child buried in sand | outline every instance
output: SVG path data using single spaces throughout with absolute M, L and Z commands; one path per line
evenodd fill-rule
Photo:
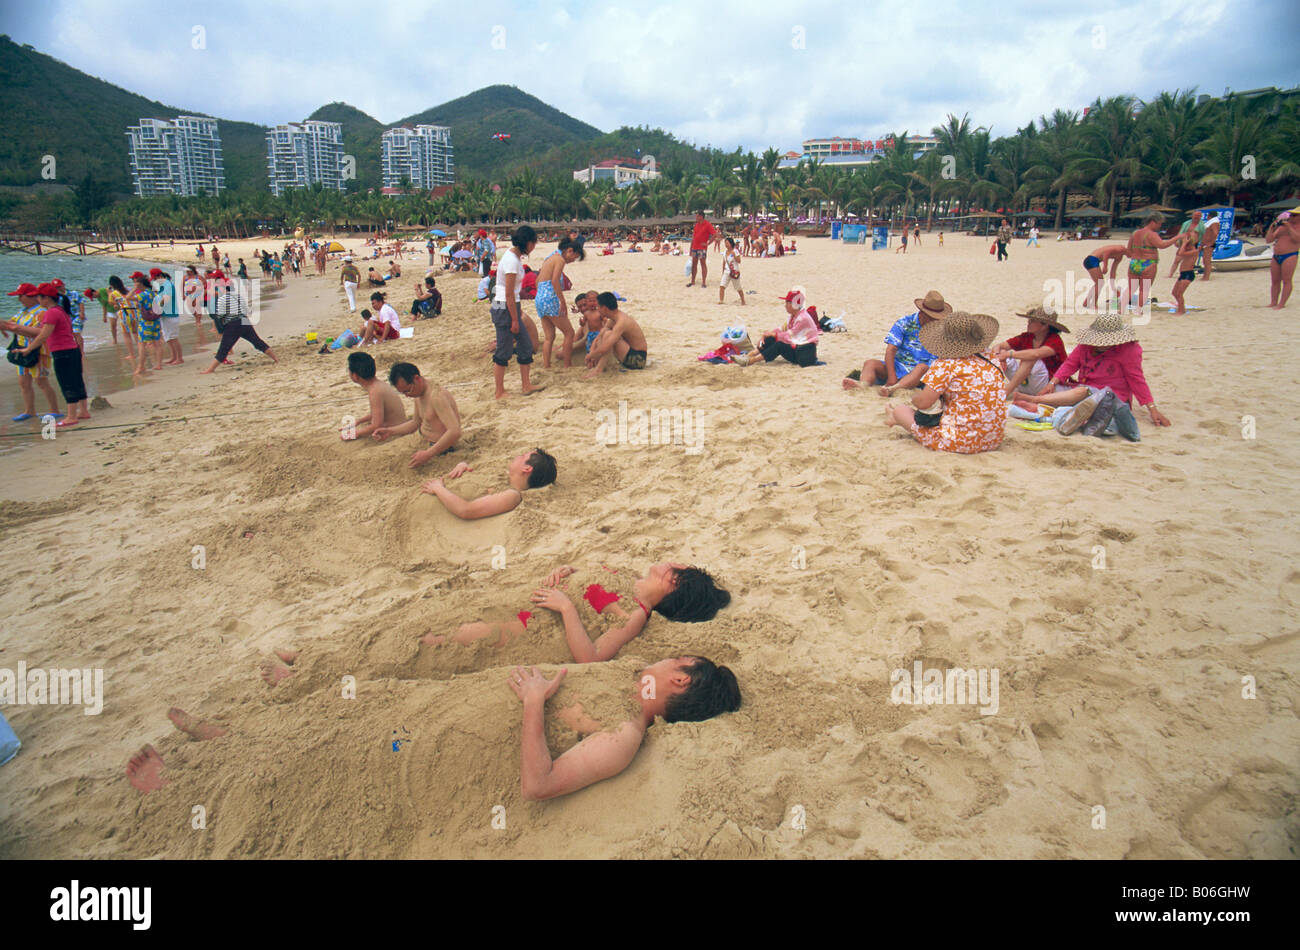
M 461 423 L 459 411 L 454 398 L 448 390 L 430 385 L 412 363 L 398 362 L 390 368 L 389 381 L 398 392 L 414 401 L 414 415 L 412 419 L 374 429 L 370 436 L 377 441 L 383 441 L 391 436 L 399 437 L 418 431 L 430 443 L 428 447 L 414 452 L 408 464 L 415 469 L 436 456 L 451 450 L 461 437 Z
M 463 780 L 477 788 L 499 788 L 506 808 L 525 809 L 523 802 L 557 798 L 618 775 L 630 765 L 654 722 L 699 722 L 741 708 L 742 696 L 733 672 L 699 656 L 678 656 L 646 666 L 625 662 L 557 670 L 550 679 L 535 668 L 518 667 L 504 675 L 498 669 L 446 681 L 400 681 L 385 696 L 381 718 L 335 715 L 337 689 L 319 690 L 288 705 L 279 702 L 251 712 L 243 728 L 226 728 L 174 708 L 168 714 L 176 728 L 202 745 L 174 751 L 187 767 L 169 770 L 153 745 L 142 747 L 125 768 L 130 785 L 150 798 L 141 805 L 150 818 L 169 812 L 205 788 L 232 823 L 221 851 L 224 857 L 385 857 L 458 856 L 464 848 L 480 848 L 465 808 Z M 212 839 L 163 819 L 136 821 L 128 833 L 132 849 L 175 857 L 211 856 Z M 351 765 L 328 776 L 313 749 L 340 749 Z M 375 741 L 376 723 L 404 723 L 400 757 L 394 745 Z M 519 707 L 500 683 L 504 678 L 522 707 L 522 732 Z M 501 746 L 518 743 L 518 756 Z M 627 793 L 635 797 L 639 788 L 628 782 Z
M 585 364 L 591 369 L 583 378 L 593 378 L 615 362 L 627 369 L 644 369 L 646 364 L 647 346 L 645 335 L 637 322 L 618 307 L 617 297 L 611 291 L 597 294 L 597 307 L 604 327 L 591 346 Z
M 532 657 L 531 662 L 563 662 L 565 653 L 578 663 L 604 662 L 616 656 L 622 647 L 639 635 L 648 623 L 651 611 L 677 622 L 702 622 L 710 620 L 731 601 L 729 592 L 720 588 L 706 570 L 681 563 L 652 564 L 644 577 L 637 578 L 632 570 L 617 571 L 603 567 L 578 574 L 573 567 L 565 566 L 555 569 L 531 595 L 533 604 L 556 614 L 561 624 L 563 644 L 559 644 L 561 629 L 524 609 L 512 618 L 493 622 L 480 621 L 463 625 L 450 637 L 428 634 L 420 642 L 437 647 L 449 643 L 468 645 L 491 637 L 491 646 L 499 649 L 525 634 L 531 620 L 534 628 L 526 643 L 519 644 L 519 650 Z M 588 609 L 581 612 L 569 593 L 579 594 Z M 608 591 L 603 584 L 624 588 Z M 588 632 L 589 626 L 597 632 L 594 639 Z
M 370 354 L 360 351 L 350 353 L 348 359 L 348 371 L 349 379 L 367 391 L 369 412 L 341 430 L 340 436 L 345 441 L 367 438 L 380 428 L 396 427 L 406 421 L 406 412 L 401 396 L 392 385 L 376 378 L 376 363 Z
M 464 520 L 474 520 L 509 512 L 521 503 L 524 489 L 548 486 L 555 481 L 557 471 L 554 458 L 540 448 L 531 453 L 514 457 L 510 462 L 507 471 L 510 487 L 501 491 L 484 495 L 472 500 L 466 500 L 447 488 L 442 476 L 423 483 L 421 491 L 437 496 L 451 513 Z M 445 479 L 454 479 L 474 470 L 467 463 L 459 463 L 446 475 Z

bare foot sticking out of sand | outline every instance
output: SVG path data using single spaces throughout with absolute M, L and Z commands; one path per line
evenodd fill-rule
M 152 745 L 146 745 L 130 759 L 126 770 L 127 778 L 131 785 L 143 794 L 157 790 L 168 784 L 161 774 L 164 767 L 163 760 Z
M 269 685 L 273 687 L 296 672 L 290 665 L 297 656 L 297 652 L 275 650 L 277 659 L 266 659 L 261 662 L 260 667 L 262 679 Z
M 847 377 L 842 380 L 842 387 L 847 390 L 855 389 L 860 387 L 860 382 L 849 377 Z
M 178 707 L 172 707 L 168 712 L 168 717 L 177 729 L 199 741 L 214 739 L 228 734 L 228 730 L 207 721 L 198 719 Z

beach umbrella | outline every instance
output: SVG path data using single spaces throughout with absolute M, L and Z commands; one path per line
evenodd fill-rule
M 447 233 L 444 231 L 438 229 L 434 229 L 427 232 L 431 235 L 437 237 L 446 237 Z
M 471 257 L 472 253 L 469 251 L 463 250 L 453 252 L 452 257 L 462 259 Z
M 1107 218 L 1111 217 L 1111 213 L 1089 206 L 1085 206 L 1067 213 L 1067 217 L 1074 218 Z
M 1260 210 L 1289 210 L 1296 209 L 1300 204 L 1300 198 L 1284 199 L 1260 206 Z

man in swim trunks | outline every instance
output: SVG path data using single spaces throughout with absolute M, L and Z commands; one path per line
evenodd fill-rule
M 618 308 L 618 300 L 612 292 L 604 292 L 597 295 L 597 307 L 604 327 L 594 342 L 586 359 L 586 364 L 591 370 L 583 377 L 589 379 L 599 375 L 611 362 L 616 361 L 626 369 L 637 370 L 645 368 L 647 356 L 647 343 L 644 333 L 636 321 Z
M 1133 233 L 1127 246 L 1126 253 L 1130 259 L 1126 293 L 1126 306 L 1132 309 L 1143 309 L 1158 268 L 1159 249 L 1168 247 L 1182 239 L 1178 236 L 1166 240 L 1159 237 L 1159 229 L 1164 217 L 1159 212 L 1153 212 L 1147 216 L 1142 227 Z M 1137 288 L 1137 306 L 1133 307 L 1135 284 Z
M 697 269 L 701 273 L 701 287 L 707 287 L 707 251 L 710 241 L 716 238 L 718 231 L 706 220 L 703 211 L 697 211 L 690 251 L 691 259 L 691 280 L 687 287 L 694 286 Z
M 1120 265 L 1126 253 L 1126 246 L 1121 244 L 1113 244 L 1098 248 L 1084 259 L 1083 266 L 1092 278 L 1092 287 L 1084 305 L 1085 309 L 1100 307 L 1101 286 L 1104 279 L 1113 283 Z M 1109 264 L 1109 276 L 1104 276 L 1105 270 Z
M 1300 248 L 1300 217 L 1293 211 L 1283 211 L 1266 233 L 1265 240 L 1273 245 L 1274 253 L 1270 264 L 1271 287 L 1269 308 L 1274 309 L 1283 309 L 1291 293 L 1293 277 L 1297 266 L 1297 253 Z
M 427 448 L 416 451 L 411 457 L 409 464 L 413 469 L 453 448 L 461 436 L 461 420 L 459 410 L 452 394 L 444 388 L 431 385 L 420 374 L 416 366 L 406 362 L 397 362 L 390 368 L 389 381 L 398 392 L 414 401 L 414 418 L 395 425 L 387 425 L 374 429 L 370 438 L 381 442 L 391 436 L 400 437 L 417 431 L 430 443 Z
M 507 473 L 510 487 L 498 492 L 485 494 L 473 500 L 466 500 L 446 487 L 443 476 L 432 479 L 421 485 L 421 491 L 438 497 L 452 514 L 464 520 L 475 520 L 511 511 L 521 503 L 524 490 L 550 485 L 555 481 L 557 470 L 555 459 L 543 450 L 537 448 L 530 453 L 514 457 L 508 465 Z M 458 478 L 474 469 L 466 463 L 459 463 L 444 477 L 448 480 Z
M 372 356 L 367 352 L 355 351 L 348 355 L 348 371 L 349 379 L 367 391 L 369 412 L 353 424 L 342 429 L 340 435 L 344 441 L 368 438 L 376 430 L 385 426 L 394 427 L 406 421 L 406 412 L 402 397 L 392 385 L 376 378 L 376 365 Z

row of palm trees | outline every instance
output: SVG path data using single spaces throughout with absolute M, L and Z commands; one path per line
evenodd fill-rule
M 1205 99 L 1186 89 L 1142 101 L 1126 96 L 1098 99 L 1083 114 L 1059 109 L 1004 138 L 953 115 L 931 131 L 939 146 L 920 155 L 905 143 L 907 132 L 895 133 L 880 161 L 851 170 L 810 159 L 786 168 L 776 148 L 760 154 L 711 150 L 701 171 L 666 165 L 660 177 L 620 189 L 605 180 L 589 186 L 563 174 L 542 177 L 527 169 L 500 184 L 470 180 L 437 197 L 349 194 L 315 187 L 274 196 L 227 193 L 216 197 L 134 199 L 102 211 L 93 223 L 103 230 L 251 236 L 266 227 L 349 228 L 411 228 L 590 218 L 631 221 L 642 217 L 668 217 L 701 209 L 749 214 L 774 213 L 782 217 L 859 215 L 920 218 L 976 209 L 1045 210 L 1059 228 L 1071 202 L 1091 202 L 1111 213 L 1152 202 L 1188 206 L 1216 199 L 1231 204 L 1243 196 L 1256 203 L 1274 198 L 1300 183 L 1300 94 Z

